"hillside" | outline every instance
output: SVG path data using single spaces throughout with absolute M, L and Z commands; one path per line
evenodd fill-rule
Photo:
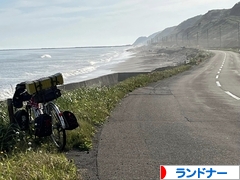
M 197 16 L 190 18 L 176 26 L 167 28 L 154 36 L 151 40 L 148 40 L 148 43 L 154 44 L 158 44 L 164 46 L 181 46 L 202 47 L 206 47 L 204 48 L 211 47 L 240 47 L 240 34 L 239 30 L 240 22 L 240 2 L 236 4 L 230 9 L 214 10 L 209 10 L 206 14 Z
M 154 40 L 154 37 L 158 34 L 162 32 L 160 31 L 161 32 L 157 32 L 147 37 L 146 36 L 142 36 L 138 38 L 137 39 L 133 44 L 134 46 L 145 45 L 148 43 L 150 43 L 153 38 Z

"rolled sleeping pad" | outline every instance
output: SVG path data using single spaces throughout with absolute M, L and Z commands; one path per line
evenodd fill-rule
M 56 73 L 58 74 L 55 74 L 51 76 L 45 77 L 37 80 L 31 81 L 26 81 L 26 86 L 27 92 L 31 95 L 35 93 L 39 92 L 45 89 L 48 89 L 55 86 L 60 85 L 64 83 L 62 74 L 60 73 Z

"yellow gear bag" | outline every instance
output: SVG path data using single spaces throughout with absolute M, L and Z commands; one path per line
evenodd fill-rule
M 63 84 L 63 77 L 61 73 L 57 73 L 57 74 L 50 76 L 42 78 L 37 80 L 31 81 L 26 81 L 26 86 L 27 92 L 31 95 L 35 93 L 39 92 L 43 90 L 48 89 L 55 86 Z

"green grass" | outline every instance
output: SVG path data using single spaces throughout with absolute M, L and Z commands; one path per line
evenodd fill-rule
M 92 139 L 96 131 L 97 127 L 103 124 L 114 108 L 120 101 L 125 96 L 137 88 L 145 86 L 150 83 L 155 82 L 187 70 L 193 65 L 197 64 L 209 58 L 212 54 L 201 51 L 190 56 L 190 64 L 177 67 L 163 71 L 158 71 L 129 78 L 113 86 L 108 87 L 81 88 L 71 91 L 62 91 L 62 97 L 56 100 L 56 104 L 60 107 L 61 110 L 71 110 L 76 116 L 81 127 L 71 131 L 67 131 L 67 143 L 66 148 L 69 149 L 76 148 L 80 150 L 89 150 L 92 146 Z M 33 142 L 33 140 L 17 129 L 9 125 L 9 119 L 7 113 L 6 101 L 5 102 L 0 103 L 0 149 L 0 169 L 2 173 L 0 179 L 79 179 L 76 168 L 73 163 L 68 161 L 62 154 L 56 153 L 52 149 L 50 145 L 41 142 L 38 144 Z
M 11 158 L 4 157 L 0 163 L 0 180 L 12 179 L 13 180 L 34 180 L 38 179 L 51 180 L 72 180 L 81 179 L 81 177 L 77 175 L 77 170 L 73 162 L 68 161 L 63 154 L 52 154 L 40 151 L 38 152 L 29 151 L 24 153 L 19 153 L 15 155 L 10 157 Z

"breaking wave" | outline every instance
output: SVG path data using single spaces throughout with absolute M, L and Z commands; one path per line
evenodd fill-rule
M 96 67 L 92 66 L 88 66 L 90 67 L 85 67 L 80 69 L 74 70 L 64 73 L 63 72 L 63 77 L 67 79 L 68 78 L 73 76 L 77 76 L 83 74 L 89 73 L 94 71 L 95 69 L 96 71 Z
M 45 54 L 40 57 L 42 58 L 52 58 L 52 56 L 48 54 Z

